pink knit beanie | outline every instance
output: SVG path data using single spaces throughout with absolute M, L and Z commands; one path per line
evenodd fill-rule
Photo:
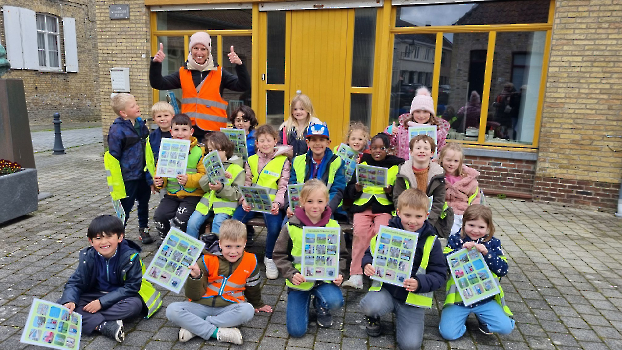
M 191 51 L 193 46 L 197 44 L 203 44 L 210 52 L 211 54 L 211 38 L 209 34 L 205 32 L 196 32 L 190 37 L 189 44 L 189 51 Z
M 411 115 L 415 110 L 424 110 L 430 112 L 432 117 L 435 117 L 434 103 L 429 90 L 425 87 L 421 87 L 416 91 L 416 95 L 413 99 L 411 105 L 410 111 Z

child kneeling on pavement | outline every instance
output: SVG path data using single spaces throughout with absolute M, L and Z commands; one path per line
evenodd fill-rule
M 198 262 L 190 266 L 191 271 L 185 286 L 185 294 L 191 301 L 171 303 L 167 308 L 166 316 L 172 322 L 181 327 L 179 334 L 179 341 L 186 342 L 196 336 L 206 339 L 214 338 L 221 342 L 242 344 L 242 334 L 236 327 L 252 319 L 255 311 L 272 312 L 272 308 L 262 302 L 261 295 L 259 267 L 255 254 L 243 251 L 246 245 L 246 232 L 245 227 L 241 222 L 229 219 L 224 221 L 220 227 L 219 240 L 207 248 L 208 254 L 204 255 Z
M 332 321 L 330 310 L 342 307 L 344 303 L 343 295 L 339 287 L 344 280 L 341 272 L 334 281 L 307 281 L 301 273 L 301 262 L 304 242 L 303 231 L 303 226 L 318 227 L 340 227 L 335 220 L 331 219 L 331 209 L 327 206 L 329 201 L 329 192 L 327 187 L 321 180 L 311 179 L 306 182 L 300 194 L 300 205 L 295 210 L 294 216 L 290 220 L 282 229 L 275 246 L 273 254 L 274 261 L 282 275 L 286 278 L 286 283 L 288 287 L 288 294 L 286 316 L 287 331 L 293 337 L 301 337 L 306 333 L 309 320 L 309 305 L 312 294 L 314 298 L 314 304 L 317 316 L 317 324 L 321 327 L 332 327 Z M 340 267 L 345 269 L 345 258 L 347 254 L 344 236 L 340 234 Z
M 88 336 L 94 331 L 98 331 L 104 335 L 121 343 L 125 336 L 122 320 L 132 318 L 141 314 L 150 317 L 158 310 L 162 303 L 160 295 L 151 284 L 142 278 L 144 270 L 139 254 L 141 248 L 134 242 L 124 239 L 124 224 L 116 216 L 102 215 L 95 218 L 88 227 L 87 236 L 91 246 L 80 251 L 78 267 L 65 285 L 63 293 L 58 303 L 82 315 L 82 332 Z
M 427 221 L 429 200 L 427 195 L 419 189 L 407 189 L 399 196 L 397 202 L 397 215 L 389 221 L 389 227 L 419 233 L 410 278 L 404 280 L 403 286 L 398 286 L 373 280 L 369 291 L 360 302 L 363 313 L 367 316 L 367 334 L 373 337 L 381 335 L 380 317 L 390 312 L 395 312 L 396 340 L 401 350 L 419 349 L 422 342 L 425 312 L 432 307 L 433 291 L 439 289 L 445 282 L 447 271 L 447 266 L 441 243 L 437 238 L 436 229 Z M 362 265 L 365 275 L 373 276 L 376 272 L 372 264 L 373 259 L 371 251 L 375 249 L 377 235 L 371 240 L 371 246 L 366 251 L 362 261 Z

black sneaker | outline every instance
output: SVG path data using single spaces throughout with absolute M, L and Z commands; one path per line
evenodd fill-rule
M 377 337 L 381 335 L 381 331 L 380 318 L 378 317 L 374 317 L 366 316 L 367 321 L 366 328 L 366 332 L 369 336 L 373 337 Z
M 493 335 L 493 334 L 489 329 L 487 325 L 488 324 L 483 323 L 478 320 L 479 325 L 479 329 L 483 334 L 488 335 Z
M 333 319 L 331 314 L 329 310 L 321 307 L 317 307 L 316 310 L 317 319 L 317 323 L 320 327 L 327 328 L 331 327 L 333 324 Z
M 124 332 L 123 323 L 120 319 L 116 321 L 107 321 L 101 324 L 98 329 L 101 334 L 105 336 L 115 340 L 120 343 L 124 341 L 124 336 L 125 336 Z
M 139 235 L 140 239 L 143 244 L 150 244 L 154 242 L 154 240 L 149 234 L 149 228 L 139 228 Z

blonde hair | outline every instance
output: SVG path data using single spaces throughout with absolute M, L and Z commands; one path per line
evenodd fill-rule
M 457 171 L 459 176 L 463 177 L 465 175 L 462 168 L 463 167 L 464 159 L 464 154 L 463 149 L 459 143 L 453 142 L 448 142 L 443 148 L 440 153 L 439 158 L 439 162 L 442 167 L 443 165 L 443 160 L 445 157 L 448 151 L 460 152 L 460 160 L 459 165 Z
M 155 114 L 161 112 L 169 112 L 171 116 L 171 117 L 175 115 L 175 112 L 173 106 L 168 103 L 163 101 L 159 101 L 154 104 L 151 109 L 151 118 L 155 117 Z
M 326 195 L 327 203 L 329 198 L 329 191 L 326 185 L 321 181 L 317 179 L 309 179 L 304 185 L 300 193 L 300 202 L 302 207 L 302 203 L 306 202 L 307 198 L 313 193 L 317 191 L 322 191 Z
M 370 135 L 369 128 L 365 125 L 362 123 L 357 121 L 350 124 L 348 132 L 347 131 L 345 139 L 347 143 L 348 142 L 350 137 L 353 132 L 353 131 L 358 130 L 362 131 L 363 134 L 366 141 L 366 144 L 370 139 Z
M 116 114 L 120 116 L 120 111 L 124 111 L 126 107 L 128 102 L 132 99 L 136 100 L 134 96 L 128 93 L 118 93 L 111 97 L 111 106 L 113 110 Z
M 424 210 L 427 214 L 429 207 L 429 198 L 424 192 L 420 190 L 415 188 L 411 188 L 406 190 L 399 195 L 396 206 L 397 210 L 401 210 L 407 207 L 411 208 L 415 210 Z
M 461 233 L 461 238 L 466 238 L 465 226 L 466 222 L 481 219 L 487 224 L 488 232 L 483 241 L 486 242 L 491 240 L 494 235 L 495 229 L 493 222 L 491 209 L 483 205 L 479 204 L 471 204 L 466 210 L 463 215 L 463 219 Z
M 285 122 L 286 133 L 289 134 L 294 129 L 297 135 L 297 139 L 304 139 L 304 129 L 309 125 L 312 118 L 317 118 L 314 111 L 312 103 L 310 99 L 307 95 L 303 94 L 297 94 L 292 100 L 290 104 L 290 114 L 288 118 Z M 293 111 L 295 106 L 299 101 L 302 107 L 307 113 L 307 117 L 304 122 L 304 127 L 295 129 L 295 119 L 293 116 Z
M 233 241 L 246 240 L 247 237 L 245 225 L 241 221 L 231 219 L 227 219 L 222 222 L 218 236 L 220 241 L 227 240 Z

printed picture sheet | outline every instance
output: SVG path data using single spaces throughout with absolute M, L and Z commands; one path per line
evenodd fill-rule
M 272 201 L 267 190 L 267 189 L 259 187 L 241 186 L 239 188 L 247 203 L 251 206 L 251 210 L 257 212 L 270 213 L 272 206 Z
M 30 310 L 20 341 L 23 343 L 58 349 L 79 349 L 82 326 L 82 316 L 76 312 L 70 313 L 68 308 L 52 302 L 35 298 L 31 306 Z
M 302 252 L 301 271 L 306 280 L 335 280 L 339 274 L 340 227 L 310 227 L 304 226 L 303 231 L 304 243 Z
M 357 164 L 356 167 L 357 183 L 361 184 L 364 186 L 375 186 L 388 187 L 388 178 L 387 180 L 388 169 L 387 168 L 371 166 L 367 165 Z
M 125 211 L 121 204 L 120 200 L 114 200 L 113 198 L 112 203 L 113 207 L 115 210 L 116 215 L 125 225 L 125 221 L 126 217 Z
M 372 253 L 373 257 L 372 265 L 376 271 L 375 275 L 371 276 L 371 279 L 399 286 L 404 286 L 404 281 L 410 277 L 412 268 L 416 245 L 418 238 L 418 233 L 384 226 L 380 226 L 376 239 L 375 249 Z
M 353 175 L 356 169 L 357 162 L 358 156 L 358 152 L 354 151 L 352 148 L 347 145 L 342 143 L 337 150 L 337 155 L 340 156 L 345 165 L 345 169 L 346 183 L 348 183 Z
M 176 228 L 171 228 L 148 267 L 146 271 L 145 279 L 161 286 L 178 294 L 187 279 L 190 272 L 189 266 L 193 264 L 198 258 L 204 248 L 205 243 L 190 236 Z
M 463 300 L 465 307 L 474 303 L 500 293 L 500 290 L 496 280 L 492 275 L 481 253 L 474 248 L 469 250 L 464 248 L 446 256 L 454 282 Z
M 409 141 L 413 138 L 418 135 L 423 134 L 430 136 L 435 142 L 438 147 L 437 131 L 437 127 L 435 125 L 419 124 L 415 124 L 415 126 L 411 126 L 408 128 L 409 134 Z M 434 156 L 436 157 L 437 154 L 436 149 Z
M 299 206 L 300 198 L 300 194 L 304 185 L 305 184 L 290 184 L 292 185 L 288 185 L 288 192 L 289 206 L 292 210 L 292 212 L 295 208 Z
M 227 128 L 221 128 L 220 131 L 224 133 L 234 144 L 234 154 L 246 161 L 248 160 L 248 156 L 247 143 L 245 131 L 241 129 Z
M 210 184 L 215 184 L 219 182 L 224 185 L 228 182 L 225 176 L 225 170 L 220 158 L 218 154 L 218 151 L 214 150 L 204 156 L 203 161 Z
M 175 177 L 178 175 L 186 174 L 186 170 L 190 146 L 190 140 L 180 140 L 178 139 L 162 138 L 156 170 L 156 177 Z

